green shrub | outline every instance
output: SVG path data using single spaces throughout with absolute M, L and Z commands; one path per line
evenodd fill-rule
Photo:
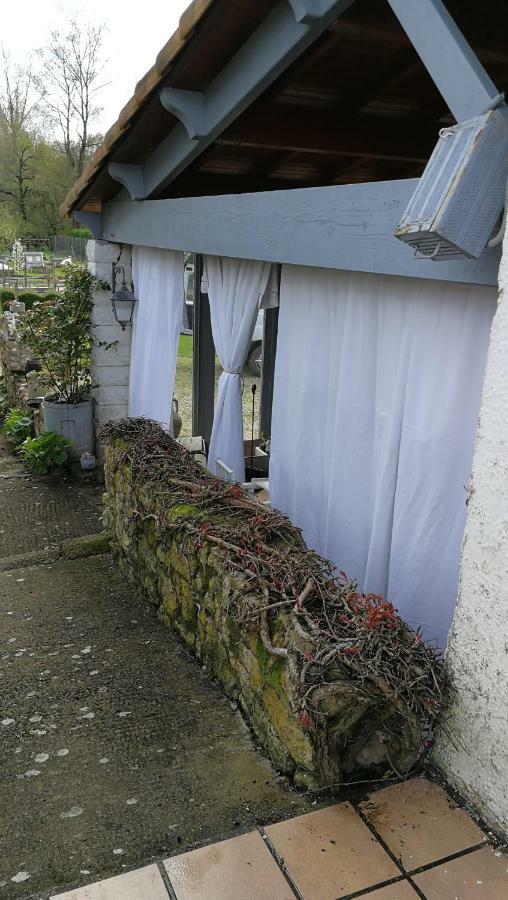
M 33 291 L 24 291 L 19 293 L 19 301 L 24 302 L 27 310 L 31 309 L 34 303 L 57 299 L 59 295 L 55 292 L 40 293 Z
M 72 442 L 60 434 L 48 431 L 35 438 L 26 437 L 19 451 L 23 461 L 36 475 L 44 475 L 51 471 L 60 471 L 67 461 L 68 457 L 68 449 L 72 446 Z
M 14 299 L 14 295 L 13 291 L 3 288 L 5 289 L 0 289 L 0 314 L 2 314 L 5 310 L 9 308 L 10 302 Z
M 64 290 L 57 300 L 36 303 L 21 319 L 18 331 L 20 338 L 32 351 L 36 359 L 40 360 L 49 389 L 59 399 L 69 403 L 77 403 L 88 398 L 90 385 L 90 362 L 92 341 L 90 334 L 90 321 L 93 302 L 93 293 L 96 279 L 87 269 L 73 265 L 67 270 L 64 280 Z
M 93 236 L 89 228 L 83 227 L 78 227 L 71 230 L 71 236 L 75 237 L 90 238 Z
M 13 408 L 8 411 L 4 421 L 3 427 L 5 436 L 14 444 L 16 449 L 28 438 L 33 434 L 33 419 L 32 415 L 18 408 Z
M 4 377 L 0 371 L 0 421 L 3 421 L 6 416 L 9 409 L 9 401 L 6 393 Z
M 45 293 L 40 293 L 33 291 L 26 290 L 24 291 L 20 291 L 18 297 L 19 301 L 24 302 L 27 310 L 31 309 L 36 302 L 43 302 L 47 300 L 56 300 L 60 295 L 53 291 L 49 291 Z M 9 289 L 2 289 L 0 292 L 0 306 L 4 309 L 8 309 L 11 303 L 15 298 L 14 292 Z

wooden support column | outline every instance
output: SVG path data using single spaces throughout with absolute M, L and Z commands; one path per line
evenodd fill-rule
M 192 397 L 192 435 L 202 435 L 207 442 L 210 442 L 214 412 L 215 350 L 212 333 L 208 295 L 201 292 L 201 281 L 203 270 L 203 257 L 196 253 L 194 269 L 194 306 L 193 329 L 193 374 Z
M 265 310 L 264 319 L 263 344 L 260 422 L 260 432 L 266 438 L 271 437 L 271 428 L 275 364 L 277 341 L 279 308 L 269 308 Z

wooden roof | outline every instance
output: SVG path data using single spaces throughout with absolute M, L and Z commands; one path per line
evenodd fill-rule
M 357 0 L 272 86 L 228 127 L 159 197 L 219 194 L 416 177 L 420 175 L 437 140 L 439 129 L 454 120 L 411 44 L 385 0 Z M 161 85 L 203 91 L 275 5 L 277 0 L 195 0 L 181 19 L 180 27 L 158 55 L 156 64 L 143 78 L 87 170 L 68 197 L 62 211 L 66 213 L 76 206 L 92 209 L 117 195 L 121 186 L 107 174 L 106 161 L 142 164 L 178 123 L 174 116 L 162 108 L 157 94 Z M 448 9 L 500 91 L 508 90 L 508 46 L 506 40 L 507 13 L 506 0 L 445 0 Z

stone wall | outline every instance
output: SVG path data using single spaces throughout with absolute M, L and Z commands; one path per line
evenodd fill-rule
M 111 437 L 106 449 L 105 526 L 111 531 L 113 555 L 124 576 L 139 586 L 157 609 L 161 620 L 173 629 L 237 704 L 278 770 L 292 776 L 297 786 L 336 786 L 354 778 L 382 777 L 388 771 L 407 772 L 415 762 L 420 750 L 420 722 L 417 715 L 411 727 L 400 715 L 401 700 L 384 679 L 364 677 L 345 679 L 342 672 L 337 683 L 318 684 L 308 696 L 313 720 L 301 712 L 302 665 L 313 649 L 285 608 L 271 613 L 266 635 L 241 623 L 232 613 L 233 597 L 241 595 L 245 601 L 262 606 L 267 601 L 245 572 L 231 566 L 228 550 L 207 537 L 209 525 L 204 523 L 202 540 L 196 541 L 185 527 L 185 522 L 211 516 L 210 506 L 204 513 L 198 504 L 160 502 L 152 487 L 126 461 L 127 440 Z M 275 655 L 278 648 L 290 648 L 289 656 Z M 160 524 L 173 527 L 161 537 Z M 336 648 L 337 671 L 342 650 Z M 213 478 L 200 470 L 199 478 Z M 422 676 L 415 666 L 414 679 Z M 302 541 L 301 554 L 308 554 Z
M 18 325 L 21 317 L 25 311 L 25 303 L 13 301 L 9 310 L 0 315 L 0 367 L 2 371 L 5 392 L 9 403 L 12 407 L 24 406 L 27 399 L 34 395 L 34 391 L 38 385 L 39 376 L 34 373 L 31 380 L 33 387 L 32 391 L 27 381 L 25 373 L 28 362 L 33 358 L 33 354 L 21 342 L 18 335 Z M 33 385 L 34 377 L 37 383 Z
M 447 648 L 447 660 L 455 689 L 451 695 L 446 725 L 439 738 L 435 760 L 450 781 L 493 828 L 508 835 L 508 513 L 508 230 L 506 231 L 499 281 L 500 289 L 499 306 L 493 321 L 475 451 L 461 564 L 459 596 Z

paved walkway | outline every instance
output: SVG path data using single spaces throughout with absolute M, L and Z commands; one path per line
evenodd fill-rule
M 219 841 L 304 810 L 311 802 L 289 789 L 256 748 L 238 712 L 157 618 L 155 609 L 116 574 L 108 553 L 84 559 L 58 559 L 58 547 L 65 538 L 98 531 L 101 489 L 73 482 L 61 484 L 25 476 L 9 457 L 0 455 L 0 899 L 45 897 L 83 883 L 105 878 L 202 844 Z
M 405 783 L 380 790 L 355 807 L 348 803 L 338 804 L 219 843 L 167 859 L 158 866 L 152 866 L 59 896 L 60 900 L 191 900 L 310 900 L 365 897 L 374 900 L 480 900 L 505 900 L 508 895 L 508 857 L 488 844 L 488 838 L 464 811 L 438 786 L 421 778 L 415 778 Z
M 256 749 L 238 713 L 157 618 L 154 609 L 117 576 L 108 553 L 74 560 L 61 557 L 62 540 L 96 532 L 100 524 L 100 490 L 92 485 L 28 478 L 0 448 L 0 899 L 61 897 L 67 900 L 229 900 L 333 900 L 367 895 L 375 900 L 474 900 L 504 900 L 508 895 L 508 862 L 473 822 L 440 788 L 420 778 L 384 789 L 365 800 L 329 805 L 292 792 Z

